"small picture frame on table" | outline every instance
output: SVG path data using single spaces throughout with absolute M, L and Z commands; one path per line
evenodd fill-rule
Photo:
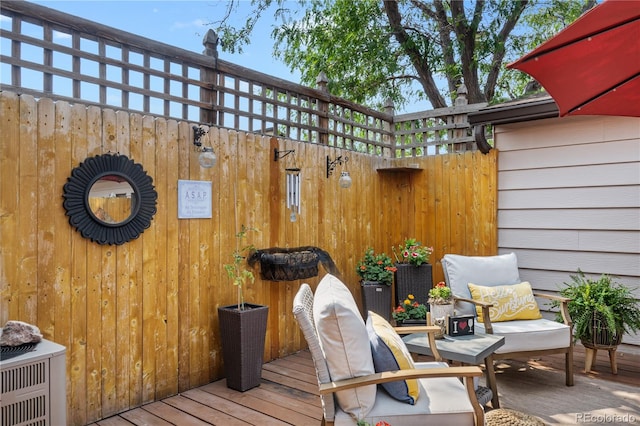
M 450 316 L 448 319 L 448 335 L 452 337 L 462 336 L 469 335 L 473 335 L 475 330 L 475 320 L 474 315 L 463 315 L 461 316 Z

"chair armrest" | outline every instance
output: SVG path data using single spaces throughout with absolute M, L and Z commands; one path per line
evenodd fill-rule
M 471 303 L 477 306 L 486 307 L 491 307 L 494 305 L 493 304 L 485 302 L 472 299 L 454 296 L 454 303 L 459 301 Z
M 561 296 L 550 294 L 545 293 L 533 292 L 533 296 L 546 299 L 553 301 L 559 302 L 560 312 L 562 316 L 564 324 L 568 325 L 568 326 L 572 327 L 572 320 L 569 313 L 568 308 L 568 303 L 572 299 Z
M 454 303 L 459 301 L 471 303 L 476 306 L 481 307 L 484 327 L 487 334 L 493 334 L 493 330 L 490 318 L 489 312 L 489 308 L 494 306 L 493 304 L 481 301 L 471 299 L 467 298 L 458 297 L 454 296 Z
M 427 325 L 423 326 L 416 326 L 398 327 L 394 327 L 394 329 L 399 335 L 426 332 L 428 339 L 430 348 L 435 361 L 442 361 L 442 358 L 437 348 L 435 340 L 435 334 L 441 331 L 440 326 L 432 326 Z
M 484 426 L 484 411 L 478 401 L 475 391 L 473 378 L 482 376 L 483 373 L 479 366 L 464 366 L 462 367 L 446 367 L 400 370 L 383 372 L 355 378 L 332 382 L 324 383 L 319 385 L 319 391 L 320 395 L 324 395 L 334 393 L 338 391 L 355 388 L 367 385 L 384 383 L 401 380 L 427 378 L 440 378 L 449 377 L 462 378 L 466 390 L 474 410 L 475 426 Z
M 324 383 L 319 385 L 319 393 L 323 395 L 373 384 L 378 384 L 402 380 L 426 378 L 441 378 L 446 377 L 467 378 L 480 377 L 483 373 L 480 367 L 476 366 L 462 366 L 458 367 L 448 367 L 409 369 L 382 372 L 354 378 Z

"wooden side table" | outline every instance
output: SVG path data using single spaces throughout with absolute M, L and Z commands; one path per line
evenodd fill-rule
M 485 372 L 487 383 L 493 394 L 491 401 L 494 409 L 499 408 L 499 401 L 493 361 L 493 355 L 496 349 L 504 345 L 504 337 L 481 333 L 477 333 L 472 335 L 453 337 L 445 335 L 443 339 L 436 339 L 436 345 L 438 350 L 443 359 L 450 360 L 472 365 L 476 365 L 485 364 Z M 429 356 L 433 355 L 429 347 L 428 339 L 426 333 L 413 333 L 402 338 L 410 352 Z

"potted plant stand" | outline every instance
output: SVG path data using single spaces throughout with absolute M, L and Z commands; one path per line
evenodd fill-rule
M 218 308 L 219 326 L 223 352 L 223 359 L 227 384 L 229 388 L 243 392 L 260 385 L 266 331 L 267 327 L 268 307 L 264 306 L 245 303 L 245 310 L 238 310 L 238 305 L 231 305 Z
M 573 328 L 574 338 L 580 340 L 585 348 L 585 372 L 590 372 L 597 350 L 608 350 L 612 372 L 617 375 L 616 350 L 621 341 L 623 334 L 640 331 L 640 305 L 629 287 L 615 281 L 611 276 L 604 274 L 597 278 L 589 278 L 579 269 L 577 274 L 571 276 L 571 281 L 560 290 L 560 295 L 569 299 L 567 306 L 568 312 L 573 322 Z M 552 307 L 558 307 L 561 302 L 553 302 Z
M 390 320 L 391 306 L 391 286 L 375 281 L 361 281 L 361 286 L 363 306 L 363 317 L 366 319 L 368 311 L 372 311 L 383 317 L 388 321 Z
M 594 313 L 592 318 L 591 333 L 591 338 L 584 337 L 580 339 L 585 349 L 585 373 L 590 372 L 597 355 L 597 350 L 607 350 L 608 352 L 612 374 L 617 374 L 616 350 L 621 342 L 621 335 L 608 329 L 604 320 L 601 314 Z

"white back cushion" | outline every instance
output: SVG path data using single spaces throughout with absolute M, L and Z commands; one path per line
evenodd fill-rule
M 313 316 L 321 347 L 326 359 L 332 381 L 362 376 L 374 373 L 374 367 L 367 330 L 354 299 L 348 288 L 338 278 L 328 273 L 320 282 L 315 292 L 313 306 Z M 374 405 L 376 396 L 376 385 L 370 385 L 336 393 L 336 399 L 341 409 L 358 419 L 362 419 L 367 415 Z

